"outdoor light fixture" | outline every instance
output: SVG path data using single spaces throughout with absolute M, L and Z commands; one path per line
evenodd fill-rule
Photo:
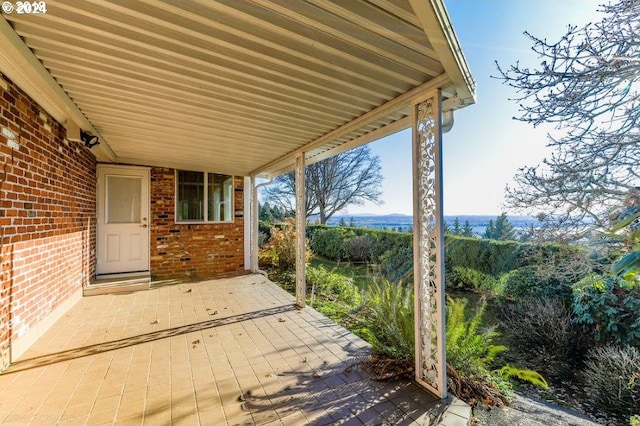
M 99 137 L 95 136 L 90 133 L 80 129 L 80 138 L 81 140 L 87 148 L 91 148 L 99 144 Z

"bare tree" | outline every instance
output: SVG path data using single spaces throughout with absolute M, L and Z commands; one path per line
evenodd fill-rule
M 553 123 L 561 136 L 549 136 L 549 145 L 553 150 L 552 156 L 536 167 L 524 167 L 519 170 L 512 186 L 507 187 L 507 203 L 515 208 L 533 213 L 543 213 L 539 217 L 565 229 L 569 226 L 577 229 L 586 222 L 599 227 L 607 227 L 609 215 L 621 206 L 631 190 L 640 185 L 640 134 L 638 124 L 640 120 L 640 0 L 621 0 L 617 4 L 602 6 L 603 17 L 600 22 L 588 24 L 581 28 L 569 26 L 565 35 L 554 44 L 525 32 L 542 62 L 533 70 L 517 63 L 504 70 L 498 65 L 500 80 L 518 90 L 521 115 L 515 119 L 534 124 Z
M 382 177 L 379 157 L 372 154 L 370 148 L 365 145 L 330 158 L 307 166 L 305 170 L 306 204 L 306 217 L 317 213 L 321 224 L 325 224 L 330 217 L 350 205 L 358 205 L 368 201 L 380 203 Z M 282 206 L 285 210 L 291 210 L 295 208 L 295 182 L 294 173 L 290 172 L 276 178 L 272 185 L 263 190 L 263 200 Z

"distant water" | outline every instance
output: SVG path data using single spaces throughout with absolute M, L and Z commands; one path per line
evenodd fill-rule
M 391 214 L 393 215 L 336 215 L 331 217 L 328 222 L 328 226 L 338 226 L 342 219 L 348 225 L 353 222 L 358 227 L 363 227 L 375 229 L 385 229 L 392 230 L 409 231 L 413 229 L 413 217 L 409 215 Z M 444 216 L 445 221 L 451 229 L 457 217 L 462 228 L 467 220 L 472 229 L 475 236 L 481 236 L 483 235 L 490 220 L 496 221 L 497 216 L 471 215 L 460 215 L 462 216 Z M 508 220 L 514 227 L 517 233 L 522 233 L 527 231 L 531 226 L 538 227 L 542 224 L 536 218 L 527 216 L 507 216 Z M 310 221 L 314 222 L 313 216 Z

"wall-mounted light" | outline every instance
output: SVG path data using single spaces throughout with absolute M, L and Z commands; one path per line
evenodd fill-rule
M 80 138 L 81 140 L 87 148 L 91 148 L 94 146 L 99 144 L 99 137 L 92 134 L 81 129 L 80 132 Z
M 99 144 L 99 137 L 93 135 L 89 132 L 85 131 L 78 126 L 74 121 L 68 120 L 65 126 L 66 128 L 66 139 L 70 141 L 80 142 L 84 144 L 87 148 L 91 148 L 98 144 Z

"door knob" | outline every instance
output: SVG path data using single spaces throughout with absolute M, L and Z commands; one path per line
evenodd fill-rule
M 140 227 L 146 228 L 149 226 L 147 224 L 144 224 L 140 225 Z

